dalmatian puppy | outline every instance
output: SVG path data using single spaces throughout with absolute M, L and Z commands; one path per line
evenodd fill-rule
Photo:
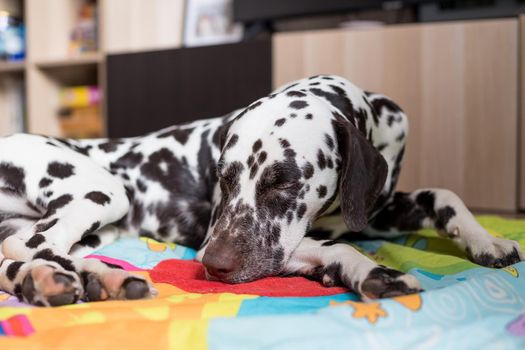
M 290 83 L 247 107 L 223 117 L 174 126 L 143 136 L 123 139 L 69 140 L 35 135 L 19 134 L 0 138 L 0 288 L 33 305 L 54 306 L 74 303 L 80 299 L 87 301 L 148 298 L 156 294 L 146 280 L 97 260 L 82 257 L 128 233 L 185 245 L 198 249 L 197 258 L 204 264 L 208 278 L 233 283 L 240 283 L 272 275 L 302 275 L 318 280 L 327 286 L 344 285 L 367 300 L 420 292 L 420 285 L 413 276 L 379 265 L 342 240 L 360 232 L 372 236 L 387 237 L 424 228 L 435 228 L 461 248 L 474 263 L 489 267 L 502 267 L 524 260 L 524 255 L 517 242 L 495 238 L 479 225 L 460 199 L 451 191 L 440 189 L 423 189 L 410 193 L 395 192 L 408 131 L 407 117 L 394 102 L 382 95 L 366 92 L 341 77 L 322 75 Z

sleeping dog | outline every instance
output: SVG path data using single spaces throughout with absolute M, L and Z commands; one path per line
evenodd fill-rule
M 0 138 L 0 288 L 33 305 L 52 306 L 74 303 L 78 300 L 134 299 L 151 297 L 156 293 L 148 282 L 111 265 L 84 256 L 124 234 L 133 234 L 185 245 L 198 249 L 197 257 L 205 266 L 207 277 L 230 283 L 240 283 L 272 275 L 301 275 L 318 280 L 327 286 L 342 285 L 367 299 L 397 296 L 420 291 L 420 285 L 413 276 L 379 265 L 342 240 L 358 232 L 371 236 L 389 237 L 424 228 L 435 228 L 444 237 L 448 237 L 475 263 L 489 267 L 501 267 L 524 260 L 524 254 L 516 242 L 493 237 L 482 228 L 455 193 L 441 189 L 424 189 L 409 193 L 394 192 L 400 170 L 408 128 L 406 116 L 394 102 L 382 95 L 366 92 L 341 77 L 324 75 L 293 82 L 227 116 L 171 127 L 139 137 L 123 139 L 69 140 L 35 135 L 19 134 Z

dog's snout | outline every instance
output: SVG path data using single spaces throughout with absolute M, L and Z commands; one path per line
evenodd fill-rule
M 204 256 L 202 261 L 209 275 L 213 277 L 218 279 L 222 279 L 234 271 L 235 271 L 237 263 L 234 254 L 226 252 L 221 252 L 219 253 L 206 253 Z

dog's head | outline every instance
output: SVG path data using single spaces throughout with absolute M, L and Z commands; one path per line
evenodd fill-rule
M 217 169 L 218 183 L 215 189 L 216 202 L 213 207 L 209 239 L 203 258 L 208 276 L 232 283 L 244 282 L 280 272 L 316 217 L 324 212 L 332 205 L 340 205 L 342 215 L 350 231 L 361 231 L 367 224 L 367 216 L 384 185 L 387 169 L 385 160 L 362 134 L 340 114 L 330 111 L 326 104 L 316 99 L 297 98 L 306 95 L 298 91 L 258 100 L 223 128 L 222 151 Z

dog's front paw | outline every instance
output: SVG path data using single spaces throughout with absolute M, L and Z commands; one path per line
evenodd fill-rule
M 360 293 L 364 299 L 372 299 L 396 297 L 397 296 L 417 293 L 422 291 L 419 281 L 414 276 L 407 274 L 382 266 L 378 266 L 370 271 L 368 275 L 360 285 Z
M 505 267 L 519 262 L 525 260 L 525 255 L 518 242 L 500 238 L 493 237 L 487 244 L 469 246 L 465 249 L 471 261 L 475 263 L 486 267 L 499 268 Z

